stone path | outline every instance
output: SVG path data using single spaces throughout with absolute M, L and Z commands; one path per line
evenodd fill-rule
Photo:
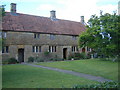
M 23 63 L 21 64 L 29 65 L 34 67 L 38 67 L 42 68 L 56 71 L 65 73 L 77 76 L 85 78 L 91 80 L 97 81 L 100 82 L 111 81 L 113 80 L 106 79 L 102 77 L 90 75 L 88 74 L 81 73 L 68 70 L 64 70 L 56 68 L 49 67 L 38 65 L 31 64 L 27 63 Z

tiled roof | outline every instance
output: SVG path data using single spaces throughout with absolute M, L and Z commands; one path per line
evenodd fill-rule
M 17 31 L 35 32 L 45 33 L 58 34 L 76 35 L 79 35 L 82 31 L 86 31 L 84 30 L 86 29 L 84 25 L 79 22 L 77 22 L 71 21 L 58 19 L 54 20 L 49 19 L 51 18 L 46 17 L 36 16 L 24 14 L 17 13 L 17 15 L 11 15 L 11 13 L 7 12 L 5 16 L 3 18 L 2 26 L 2 30 Z

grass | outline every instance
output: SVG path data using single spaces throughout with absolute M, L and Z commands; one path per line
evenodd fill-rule
M 72 70 L 72 71 L 84 73 L 93 75 L 98 76 L 102 76 L 102 77 L 116 81 L 118 80 L 118 64 L 117 62 L 107 61 L 103 61 L 96 59 L 90 59 L 92 60 L 88 59 L 90 60 L 82 60 L 68 61 L 52 62 L 46 62 L 48 63 L 44 62 L 39 63 L 36 65 L 41 65 L 51 67 L 60 68 L 58 69 Z
M 92 84 L 98 83 L 99 82 L 89 80 L 75 76 L 54 71 L 40 68 L 38 67 L 34 67 L 25 65 L 21 65 L 19 64 L 17 65 L 5 65 L 1 68 L 3 68 L 3 74 L 2 72 L 3 78 L 2 77 L 3 81 L 2 83 L 3 87 L 4 88 L 60 88 L 64 87 L 68 88 L 72 87 L 77 84 L 81 85 Z

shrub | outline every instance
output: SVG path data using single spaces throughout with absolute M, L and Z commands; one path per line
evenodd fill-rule
M 48 56 L 50 52 L 46 51 L 44 53 L 45 56 Z
M 84 53 L 73 53 L 69 55 L 68 58 L 70 61 L 73 57 L 75 59 L 73 60 L 85 59 L 90 58 Z
M 104 82 L 97 84 L 85 85 L 74 85 L 73 88 L 118 88 L 119 84 L 118 82 Z
M 34 62 L 34 58 L 33 57 L 29 57 L 28 60 L 28 62 Z
M 14 64 L 19 62 L 14 58 L 13 57 L 8 59 L 8 64 Z
M 75 57 L 73 53 L 72 53 L 68 56 L 68 60 L 70 60 Z
M 34 58 L 36 62 L 44 62 L 44 58 L 36 57 Z

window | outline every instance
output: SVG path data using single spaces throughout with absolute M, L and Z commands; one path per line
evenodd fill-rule
M 49 46 L 49 52 L 56 52 L 56 46 Z
M 32 51 L 36 53 L 37 51 L 37 53 L 40 52 L 41 52 L 41 46 L 33 46 L 33 47 Z
M 34 38 L 40 38 L 40 34 L 36 33 L 34 33 Z
M 9 48 L 10 47 L 6 46 L 2 48 L 2 53 L 8 53 L 9 49 Z
M 72 40 L 77 40 L 77 36 L 72 36 Z
M 50 39 L 53 40 L 55 39 L 55 35 L 51 34 L 50 35 Z
M 2 37 L 5 38 L 6 38 L 7 34 L 6 32 L 2 32 Z
M 87 51 L 91 51 L 91 48 L 87 47 Z
M 72 46 L 72 52 L 77 52 L 78 51 L 78 47 L 76 46 Z

